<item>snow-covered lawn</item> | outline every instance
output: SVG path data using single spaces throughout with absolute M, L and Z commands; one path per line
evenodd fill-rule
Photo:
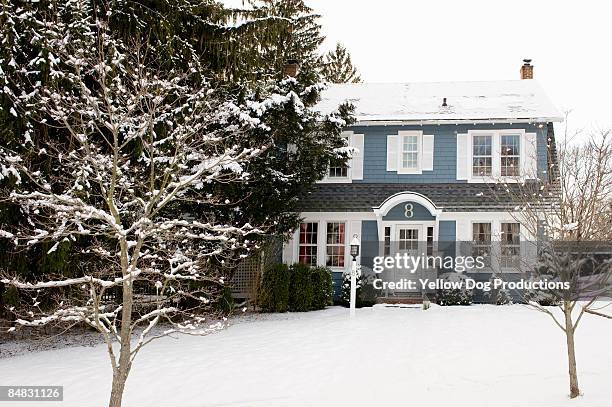
M 355 320 L 349 320 L 347 309 L 335 307 L 317 312 L 249 317 L 237 321 L 225 331 L 205 337 L 166 338 L 143 349 L 128 380 L 124 406 L 250 406 L 341 406 L 422 405 L 462 407 L 495 406 L 558 407 L 563 406 L 612 407 L 610 388 L 612 381 L 612 323 L 602 318 L 585 316 L 577 333 L 578 366 L 583 397 L 569 401 L 563 334 L 546 316 L 520 306 L 435 307 L 425 312 L 417 308 L 387 308 L 359 309 Z M 107 402 L 111 376 L 108 358 L 102 345 L 91 347 L 75 347 L 34 353 L 0 360 L 0 385 L 64 385 L 65 406 L 104 406 Z M 18 406 L 24 407 L 29 404 L 21 401 Z

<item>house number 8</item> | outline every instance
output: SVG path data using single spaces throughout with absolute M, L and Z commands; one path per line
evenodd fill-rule
M 413 206 L 411 203 L 407 203 L 404 208 L 405 210 L 404 214 L 406 218 L 412 218 L 413 216 Z

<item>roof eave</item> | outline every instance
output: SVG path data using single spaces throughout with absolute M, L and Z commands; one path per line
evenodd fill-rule
M 542 117 L 538 118 L 501 118 L 479 119 L 437 119 L 415 120 L 358 120 L 351 126 L 373 126 L 404 125 L 431 125 L 454 124 L 477 124 L 481 123 L 488 124 L 506 124 L 525 123 L 529 124 L 536 123 L 563 122 L 565 120 L 561 117 Z

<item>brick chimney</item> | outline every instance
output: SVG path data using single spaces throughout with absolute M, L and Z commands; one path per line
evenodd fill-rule
M 520 73 L 521 79 L 533 79 L 533 65 L 531 65 L 531 59 L 523 59 L 523 65 L 521 66 Z
M 298 61 L 294 59 L 289 59 L 291 60 L 287 60 L 284 66 L 284 75 L 286 76 L 293 77 L 295 78 L 298 74 L 300 69 L 300 65 Z

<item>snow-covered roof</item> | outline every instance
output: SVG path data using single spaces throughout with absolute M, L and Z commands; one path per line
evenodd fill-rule
M 363 124 L 381 122 L 454 122 L 485 121 L 489 122 L 528 121 L 554 122 L 563 120 L 562 116 L 550 101 L 540 85 L 534 80 L 507 80 L 501 81 L 447 82 L 411 83 L 371 83 L 331 84 L 322 94 L 322 99 L 314 108 L 325 114 L 332 112 L 342 102 L 349 101 L 355 105 L 355 114 L 358 121 Z M 448 106 L 442 106 L 444 97 Z

